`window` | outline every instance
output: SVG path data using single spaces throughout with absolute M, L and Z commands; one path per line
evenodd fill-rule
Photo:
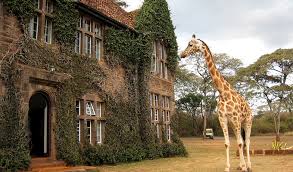
M 96 115 L 95 112 L 93 105 L 93 102 L 91 101 L 87 101 L 86 104 L 86 114 L 92 116 Z
M 87 32 L 91 32 L 91 21 L 92 20 L 88 19 L 83 20 L 85 21 L 85 28 Z
M 165 97 L 165 106 L 166 108 L 170 108 L 170 101 L 169 97 Z
M 155 106 L 158 107 L 159 105 L 159 96 L 155 94 L 154 97 L 155 102 Z
M 91 128 L 92 123 L 91 125 L 92 121 L 91 120 L 87 120 L 86 123 L 86 138 L 89 143 L 92 144 L 92 140 L 91 133 L 92 135 Z
M 156 124 L 156 125 L 157 138 L 160 138 L 160 129 L 158 124 Z
M 100 34 L 101 32 L 100 25 L 96 23 L 95 24 L 94 32 L 96 36 L 102 36 Z
M 48 18 L 46 16 L 45 23 L 45 41 L 46 43 L 51 44 L 52 40 L 52 21 Z
M 53 41 L 53 24 L 52 20 L 54 16 L 52 14 L 54 5 L 53 0 L 33 0 L 34 6 L 35 6 L 34 17 L 31 18 L 30 21 L 28 29 L 30 35 L 32 39 L 43 41 L 48 44 L 51 44 Z
M 92 37 L 88 35 L 85 35 L 85 53 L 86 55 L 91 56 L 92 41 Z
M 36 9 L 40 9 L 40 0 L 34 0 L 34 5 Z
M 101 117 L 102 113 L 102 103 L 98 102 L 97 105 L 97 111 L 96 112 L 98 117 Z
M 81 28 L 83 28 L 83 19 L 81 15 L 79 18 L 79 20 L 78 27 Z
M 95 49 L 96 57 L 99 61 L 100 59 L 100 40 L 96 38 L 95 45 Z
M 103 130 L 102 128 L 105 124 L 105 119 L 103 113 L 104 113 L 102 110 L 104 106 L 104 104 L 105 103 L 94 100 L 90 100 L 78 99 L 75 104 L 76 104 L 77 122 L 77 133 L 78 141 L 82 144 L 87 143 L 87 142 L 94 145 L 97 144 L 101 144 L 102 142 L 103 134 Z
M 163 110 L 162 113 L 162 120 L 164 123 L 165 119 L 165 110 Z
M 77 130 L 78 142 L 80 142 L 80 137 L 81 139 L 80 134 L 80 120 L 78 120 L 77 123 Z
M 155 118 L 154 116 L 155 119 L 153 120 L 158 121 L 159 111 L 157 108 L 155 111 Z
M 161 77 L 161 78 L 168 79 L 167 59 L 167 53 L 166 48 L 162 41 L 155 41 L 153 44 L 153 50 L 151 66 L 151 71 Z
M 153 43 L 153 51 L 152 56 L 151 67 L 151 71 L 155 73 L 157 72 L 157 64 L 156 49 L 156 45 L 157 44 Z
M 167 136 L 167 140 L 170 141 L 171 141 L 171 129 L 170 125 L 167 125 L 167 132 L 166 130 Z
M 46 0 L 46 5 L 45 9 L 47 13 L 52 13 L 53 11 L 53 4 L 52 0 Z
M 170 111 L 166 111 L 166 121 L 169 122 L 170 122 Z
M 81 115 L 80 112 L 81 112 L 80 109 L 80 101 L 78 99 L 76 102 L 76 113 L 79 117 Z
M 99 121 L 97 123 L 97 143 L 102 143 L 102 130 L 101 132 L 102 127 L 102 125 L 101 127 L 102 123 L 103 122 Z
M 29 29 L 30 29 L 29 31 L 30 35 L 33 39 L 37 39 L 38 35 L 39 20 L 39 16 L 33 16 L 35 17 L 31 18 L 30 23 Z
M 86 55 L 86 56 L 95 58 L 98 60 L 100 60 L 102 56 L 102 49 L 103 43 L 102 28 L 103 28 L 101 24 L 88 16 L 80 16 L 78 24 L 76 39 L 75 48 L 75 52 L 81 54 Z
M 150 94 L 150 106 L 153 106 L 153 94 Z
M 75 52 L 79 54 L 81 54 L 81 33 L 78 31 L 76 35 L 75 46 Z

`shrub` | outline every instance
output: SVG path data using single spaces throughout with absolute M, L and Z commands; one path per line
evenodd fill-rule
M 105 144 L 101 145 L 93 146 L 89 145 L 85 146 L 83 150 L 83 158 L 86 164 L 91 165 L 111 164 L 115 164 L 116 162 L 116 154 L 115 150 L 111 147 Z

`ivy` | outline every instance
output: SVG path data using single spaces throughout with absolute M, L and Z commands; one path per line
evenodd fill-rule
M 168 60 L 167 66 L 171 73 L 174 74 L 176 69 L 178 56 L 177 51 L 178 53 L 178 46 L 176 40 L 176 36 L 174 32 L 174 27 L 170 16 L 170 12 L 166 0 L 145 0 L 141 9 L 137 17 L 136 18 L 136 29 L 141 32 L 150 34 L 153 41 L 158 39 L 162 39 L 167 49 Z
M 73 47 L 72 46 L 74 45 L 76 30 L 77 30 L 77 25 L 79 18 L 79 14 L 77 9 L 74 0 L 55 0 L 54 7 L 53 17 L 54 35 L 56 39 L 60 44 Z M 8 11 L 16 16 L 22 24 L 26 24 L 28 23 L 30 18 L 35 14 L 36 4 L 32 3 L 32 0 L 4 0 L 4 5 L 8 10 Z
M 79 14 L 77 8 L 76 10 L 76 5 L 73 1 L 69 0 L 56 0 L 54 5 L 54 16 L 53 20 L 54 24 L 54 32 L 56 39 L 59 43 L 67 45 L 74 45 L 76 31 L 78 20 L 79 22 Z
M 26 130 L 25 125 L 21 122 L 23 118 L 23 114 L 20 109 L 20 94 L 19 90 L 15 85 L 19 75 L 19 71 L 17 71 L 14 63 L 10 64 L 7 60 L 2 65 L 1 73 L 1 77 L 5 82 L 6 91 L 6 95 L 0 99 L 0 141 L 0 169 L 16 171 L 18 169 L 25 169 L 29 166 L 30 160 L 30 154 L 28 144 L 28 140 L 27 136 L 25 132 Z
M 33 16 L 35 9 L 35 4 L 30 0 L 4 0 L 3 4 L 4 4 L 5 7 L 8 7 L 8 11 L 18 17 L 23 24 L 24 20 L 27 19 L 28 19 Z

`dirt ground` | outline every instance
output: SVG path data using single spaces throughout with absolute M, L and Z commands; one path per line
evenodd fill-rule
M 224 171 L 225 164 L 226 160 L 225 155 L 224 139 L 221 137 L 217 137 L 213 140 L 203 140 L 200 138 L 182 138 L 183 141 L 188 151 L 189 155 L 188 157 L 182 157 L 170 158 L 151 160 L 147 160 L 139 162 L 125 164 L 121 164 L 114 166 L 102 166 L 98 168 L 102 172 L 184 172 L 220 172 Z M 266 156 L 258 155 L 251 157 L 252 165 L 253 172 L 293 172 L 293 155 L 276 155 Z M 252 149 L 271 149 L 271 143 L 275 136 L 259 136 L 257 137 L 251 137 L 251 145 Z M 234 138 L 230 138 L 231 142 L 230 160 L 231 164 L 231 172 L 240 172 L 236 169 L 239 164 L 239 160 L 236 156 L 236 141 Z M 282 137 L 282 141 L 286 142 L 288 146 L 293 146 L 293 136 L 286 136 Z

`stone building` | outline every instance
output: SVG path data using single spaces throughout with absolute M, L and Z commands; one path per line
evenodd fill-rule
M 29 122 L 28 126 L 31 148 L 30 153 L 32 157 L 49 157 L 56 160 L 56 141 L 55 137 L 56 125 L 56 117 L 57 113 L 56 108 L 57 101 L 56 96 L 57 87 L 71 77 L 69 74 L 56 71 L 54 67 L 40 68 L 19 62 L 17 65 L 20 72 L 20 79 L 17 84 L 21 93 L 21 109 L 25 113 L 24 120 Z M 114 96 L 116 92 L 127 92 L 124 88 L 125 78 L 125 72 L 123 67 L 112 68 L 105 63 L 104 38 L 104 34 L 105 28 L 110 27 L 125 29 L 135 32 L 134 27 L 134 17 L 136 12 L 127 12 L 121 8 L 111 0 L 80 0 L 76 2 L 80 17 L 76 35 L 75 52 L 88 57 L 98 59 L 98 64 L 105 72 L 108 77 L 104 84 L 105 90 L 113 93 Z M 170 141 L 171 133 L 171 129 L 170 125 L 171 117 L 174 112 L 174 78 L 169 71 L 167 67 L 167 57 L 166 48 L 162 42 L 159 40 L 154 42 L 150 77 L 149 84 L 150 119 L 156 130 L 157 137 L 162 139 L 164 130 L 168 141 Z M 105 133 L 105 125 L 107 125 L 106 111 L 107 101 L 102 98 L 98 92 L 89 92 L 77 99 L 75 104 L 76 108 L 77 118 L 76 130 L 78 137 L 78 141 L 82 143 L 87 139 L 91 145 L 103 144 Z M 39 42 L 40 44 L 54 49 L 57 45 L 54 36 L 54 26 L 52 20 L 53 16 L 52 14 L 55 9 L 53 0 L 34 0 L 35 6 L 35 15 L 30 20 L 27 28 L 27 32 L 32 40 Z M 20 24 L 18 19 L 7 11 L 3 5 L 3 0 L 0 0 L 0 58 L 2 60 L 19 48 L 18 42 L 24 33 L 23 28 Z M 4 81 L 0 79 L 0 96 L 4 96 L 6 92 Z

